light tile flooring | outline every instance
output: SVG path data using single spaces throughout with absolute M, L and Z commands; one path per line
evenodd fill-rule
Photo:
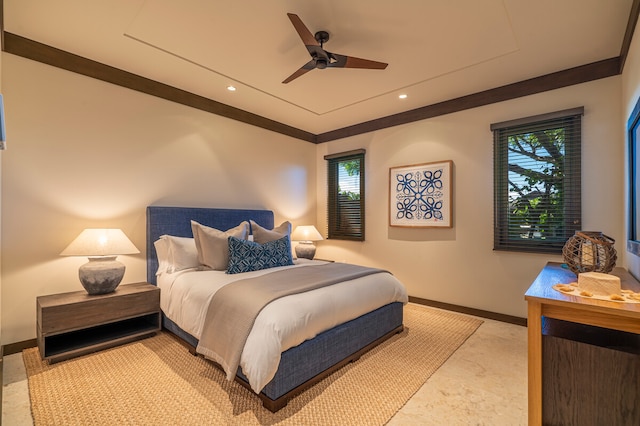
M 422 387 L 391 420 L 387 425 L 394 426 L 423 425 L 510 425 L 527 425 L 527 363 L 526 328 L 485 319 L 479 328 Z M 26 376 L 21 354 L 4 356 L 4 374 L 2 410 L 2 424 L 6 426 L 32 425 Z

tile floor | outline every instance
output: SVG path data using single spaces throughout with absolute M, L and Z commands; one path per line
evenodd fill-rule
M 387 425 L 394 426 L 425 425 L 477 425 L 527 425 L 527 359 L 526 328 L 485 319 L 479 328 L 422 387 L 391 420 Z M 4 356 L 4 374 L 2 410 L 2 424 L 6 426 L 33 425 L 30 410 L 27 381 L 21 354 Z

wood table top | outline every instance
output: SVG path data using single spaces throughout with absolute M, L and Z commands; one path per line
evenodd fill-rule
M 541 303 L 571 307 L 601 312 L 613 315 L 619 315 L 635 317 L 640 320 L 640 303 L 610 301 L 567 294 L 553 289 L 554 284 L 566 284 L 577 281 L 576 275 L 562 264 L 557 262 L 549 262 L 541 272 L 525 294 L 525 300 L 530 301 L 536 301 Z M 622 289 L 627 289 L 636 292 L 640 292 L 640 283 L 623 268 L 614 268 L 611 274 L 620 277 Z

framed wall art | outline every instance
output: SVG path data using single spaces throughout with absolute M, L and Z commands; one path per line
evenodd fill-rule
M 389 226 L 401 227 L 422 228 L 438 227 L 447 228 L 452 227 L 451 179 L 452 167 L 452 160 L 404 166 L 390 168 L 389 187 Z

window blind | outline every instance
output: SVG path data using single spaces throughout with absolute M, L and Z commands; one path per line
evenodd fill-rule
M 581 228 L 581 119 L 583 108 L 569 110 L 492 125 L 494 135 L 494 250 L 500 250 L 561 253 L 566 240 Z
M 365 198 L 364 183 L 365 170 L 364 165 L 365 150 L 358 150 L 344 153 L 325 156 L 328 166 L 328 227 L 327 234 L 329 239 L 338 239 L 364 241 L 365 232 L 364 213 Z

